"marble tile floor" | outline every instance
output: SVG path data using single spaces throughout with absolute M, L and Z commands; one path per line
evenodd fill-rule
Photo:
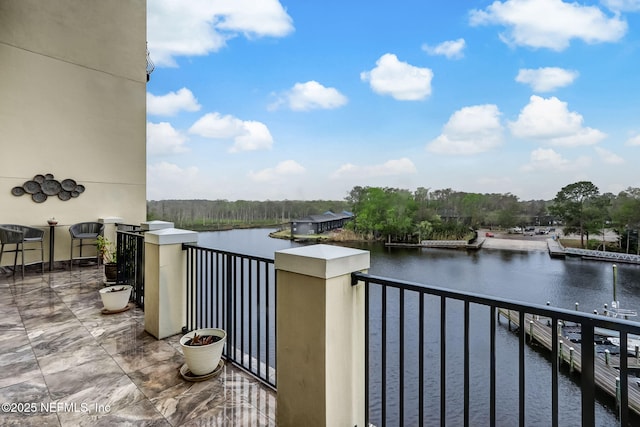
M 253 378 L 229 364 L 225 365 L 220 375 L 203 382 L 188 382 L 181 377 L 179 369 L 184 362 L 179 343 L 180 334 L 160 341 L 144 331 L 144 313 L 138 307 L 122 313 L 107 315 L 101 313 L 102 305 L 98 291 L 103 285 L 103 270 L 93 265 L 68 271 L 60 270 L 49 273 L 29 272 L 23 280 L 19 274 L 12 276 L 0 268 L 0 425 L 7 426 L 188 426 L 275 426 L 276 394 Z

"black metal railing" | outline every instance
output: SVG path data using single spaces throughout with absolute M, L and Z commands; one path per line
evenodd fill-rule
M 117 230 L 117 282 L 120 284 L 128 284 L 133 286 L 131 298 L 140 308 L 144 308 L 144 235 L 139 226 L 119 224 Z
M 223 355 L 226 359 L 255 377 L 275 390 L 276 346 L 276 286 L 274 260 L 206 248 L 186 244 L 182 246 L 187 252 L 186 324 L 184 328 L 185 332 L 202 328 L 221 328 L 227 332 L 227 342 Z
M 608 383 L 618 381 L 616 416 L 621 426 L 631 425 L 630 417 L 637 417 L 629 407 L 638 404 L 632 402 L 637 387 L 629 388 L 627 376 L 629 372 L 625 349 L 629 334 L 640 334 L 640 324 L 626 320 L 491 297 L 358 273 L 353 273 L 353 284 L 365 282 L 365 382 L 367 425 L 442 425 L 553 425 L 566 424 L 565 413 L 577 411 L 578 422 L 567 423 L 593 427 L 596 423 L 595 402 L 607 392 L 599 390 Z M 559 377 L 561 369 L 566 369 L 566 356 L 581 344 L 565 343 L 564 350 L 557 332 L 564 322 L 578 326 L 582 343 L 593 343 L 595 328 L 602 328 L 620 336 L 619 378 L 615 378 L 615 369 L 604 373 L 603 358 L 592 345 L 582 345 L 580 360 L 570 362 L 580 367 L 580 374 L 573 373 L 571 377 L 580 390 L 580 411 L 577 407 L 566 410 L 565 396 L 559 393 Z M 542 331 L 534 338 L 533 326 L 549 330 L 547 356 L 550 360 L 550 372 L 544 372 L 539 365 L 529 368 L 524 355 L 532 352 L 526 342 L 543 342 Z M 509 324 L 525 325 L 517 329 L 517 340 L 497 326 L 501 316 L 509 316 Z M 545 377 L 549 389 L 539 390 L 529 384 L 533 377 Z M 497 354 L 496 343 L 498 339 L 506 344 L 514 354 Z M 510 408 L 502 408 L 503 396 L 510 396 Z M 549 413 L 533 415 L 529 405 L 537 411 Z M 540 343 L 537 348 L 543 353 Z

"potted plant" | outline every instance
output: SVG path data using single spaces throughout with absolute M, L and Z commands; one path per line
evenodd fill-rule
M 204 328 L 192 331 L 184 335 L 179 341 L 185 357 L 186 364 L 192 375 L 197 376 L 204 376 L 213 373 L 219 365 L 226 340 L 226 331 L 216 328 Z
M 99 290 L 105 312 L 116 312 L 121 311 L 128 307 L 129 300 L 131 295 L 132 289 L 132 285 L 117 285 L 105 287 Z
M 103 261 L 105 268 L 105 274 L 107 282 L 115 282 L 117 279 L 117 264 L 116 260 L 117 256 L 117 251 L 113 243 L 103 236 L 97 236 L 97 249 Z

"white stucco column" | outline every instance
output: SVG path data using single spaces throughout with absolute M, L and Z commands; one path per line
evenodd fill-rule
M 275 252 L 275 264 L 277 280 L 277 422 L 280 427 L 297 426 L 351 426 L 365 427 L 364 350 L 364 285 L 351 286 L 351 272 L 367 270 L 370 264 L 370 253 L 366 251 L 329 245 L 312 245 Z
M 123 224 L 124 222 L 123 218 L 119 217 L 102 217 L 97 219 L 99 220 L 97 221 L 105 225 L 104 236 L 106 238 L 115 245 L 117 240 L 116 233 L 118 223 L 119 224 Z
M 154 230 L 145 233 L 145 275 L 144 312 L 145 330 L 155 337 L 160 339 L 180 333 L 186 321 L 185 309 L 186 277 L 186 254 L 182 247 L 182 243 L 197 243 L 197 232 L 172 228 L 160 228 L 153 226 Z

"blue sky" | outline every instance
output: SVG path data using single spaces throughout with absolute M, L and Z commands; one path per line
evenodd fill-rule
M 353 1 L 152 0 L 148 2 L 148 48 L 156 67 L 147 86 L 147 199 L 284 200 L 343 199 L 354 186 L 386 186 L 414 190 L 418 187 L 485 193 L 511 193 L 523 200 L 552 198 L 564 185 L 589 179 L 603 192 L 617 193 L 629 187 L 640 187 L 640 17 L 640 0 L 615 0 L 564 2 L 560 0 L 451 1 L 385 0 Z

